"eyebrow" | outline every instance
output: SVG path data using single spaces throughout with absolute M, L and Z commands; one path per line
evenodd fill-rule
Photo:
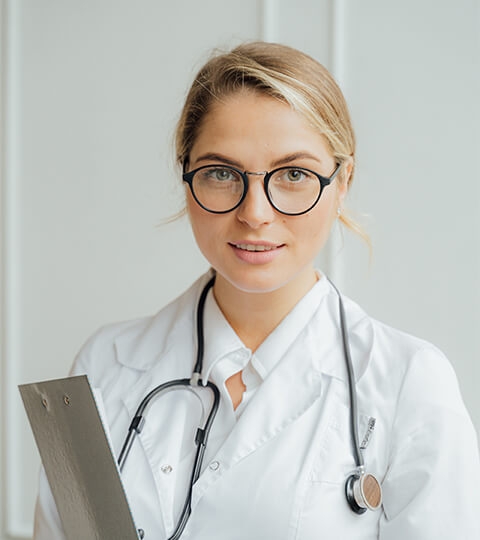
M 318 158 L 313 155 L 309 153 L 304 151 L 300 151 L 285 156 L 272 162 L 270 167 L 275 167 L 287 163 L 300 159 L 305 159 L 305 158 L 314 160 L 320 163 L 323 163 Z M 195 163 L 202 161 L 208 160 L 219 161 L 226 163 L 239 168 L 243 169 L 242 164 L 220 154 L 214 153 L 205 153 L 198 157 Z

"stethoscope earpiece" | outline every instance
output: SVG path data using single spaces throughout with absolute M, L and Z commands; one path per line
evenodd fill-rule
M 360 474 L 356 473 L 348 477 L 345 486 L 345 492 L 348 504 L 353 511 L 358 514 L 362 514 L 366 512 L 367 509 L 376 510 L 381 507 L 382 499 L 382 492 L 380 483 L 377 480 L 374 475 L 364 473 Z

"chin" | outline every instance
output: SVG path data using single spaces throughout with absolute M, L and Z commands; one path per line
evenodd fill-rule
M 281 273 L 276 269 L 258 268 L 237 269 L 229 272 L 225 272 L 221 270 L 216 271 L 235 288 L 247 293 L 269 293 L 285 285 L 289 280 Z

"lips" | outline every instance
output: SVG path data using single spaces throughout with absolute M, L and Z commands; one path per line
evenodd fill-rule
M 229 242 L 230 245 L 234 247 L 248 251 L 269 251 L 283 246 L 286 244 L 267 242 L 269 241 L 250 241 L 246 241 L 234 242 Z
M 256 244 L 237 244 L 229 243 L 229 244 L 237 258 L 244 263 L 252 264 L 256 265 L 269 263 L 277 258 L 283 251 L 284 244 L 274 244 L 270 243 L 266 244 L 256 242 Z M 266 246 L 269 244 L 271 249 L 263 249 L 259 250 L 251 249 L 244 249 L 239 246 L 251 245 L 249 247 L 258 246 Z

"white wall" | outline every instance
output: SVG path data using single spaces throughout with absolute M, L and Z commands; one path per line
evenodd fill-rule
M 155 224 L 181 207 L 181 190 L 174 170 L 171 137 L 189 83 L 214 46 L 230 47 L 243 39 L 261 38 L 293 45 L 316 57 L 336 74 L 349 103 L 358 140 L 358 169 L 350 205 L 373 216 L 366 224 L 374 242 L 374 259 L 369 269 L 367 249 L 349 234 L 340 253 L 338 236 L 318 260 L 343 289 L 377 319 L 434 342 L 448 355 L 457 372 L 464 398 L 478 430 L 480 426 L 480 403 L 475 386 L 480 378 L 478 330 L 480 319 L 480 180 L 475 161 L 479 148 L 479 2 L 474 0 L 334 1 L 327 0 L 226 2 L 214 0 L 168 2 L 116 0 L 3 0 L 1 62 L 2 228 L 1 487 L 2 538 L 29 538 L 39 461 L 16 385 L 24 382 L 65 376 L 81 343 L 101 324 L 154 312 L 184 290 L 208 266 L 195 244 L 186 219 L 159 229 Z

